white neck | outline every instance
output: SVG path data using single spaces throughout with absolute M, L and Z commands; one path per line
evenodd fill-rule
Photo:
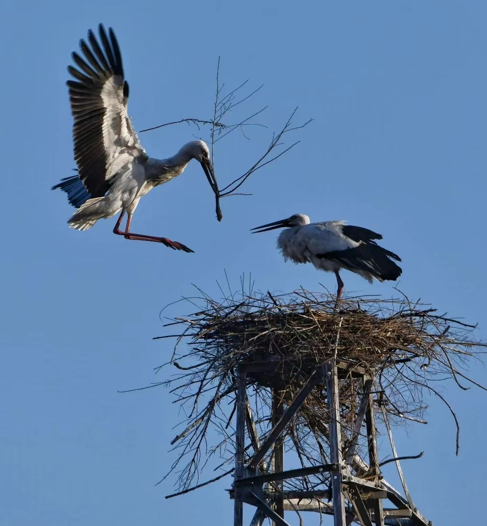
M 171 166 L 182 166 L 186 167 L 187 164 L 191 161 L 192 157 L 187 150 L 181 149 L 173 156 L 166 159 L 162 160 L 166 165 Z
M 162 160 L 150 158 L 146 166 L 146 175 L 147 179 L 152 181 L 154 185 L 162 184 L 183 173 L 192 157 L 188 152 L 180 151 L 171 157 Z

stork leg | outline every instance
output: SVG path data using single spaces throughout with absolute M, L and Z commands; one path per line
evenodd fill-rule
M 125 213 L 126 212 L 122 211 L 113 230 L 113 233 L 119 235 L 123 235 L 125 234 L 121 231 L 120 230 L 120 226 Z
M 114 228 L 113 233 L 119 235 L 123 235 L 125 239 L 132 240 L 148 241 L 152 242 L 161 243 L 170 248 L 177 250 L 181 250 L 188 253 L 194 252 L 186 246 L 178 242 L 172 241 L 167 238 L 144 235 L 132 233 L 130 231 L 130 227 L 132 216 L 132 214 L 128 214 L 127 222 L 126 224 L 125 231 L 120 231 L 120 226 L 125 212 L 123 210 L 120 215 Z
M 337 280 L 338 287 L 337 294 L 337 303 L 340 298 L 341 298 L 344 286 L 344 284 L 339 274 L 339 273 L 338 269 L 335 273 Z

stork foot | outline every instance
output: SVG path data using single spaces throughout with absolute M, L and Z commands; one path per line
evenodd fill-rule
M 194 251 L 188 247 L 181 243 L 162 237 L 151 236 L 129 233 L 124 233 L 124 238 L 130 240 L 135 240 L 148 241 L 152 242 L 161 243 L 167 247 L 176 250 L 180 250 L 189 253 L 193 253 Z
M 167 239 L 168 238 L 160 238 L 161 243 L 162 243 L 166 246 L 175 250 L 181 250 L 187 253 L 194 253 L 194 251 L 188 247 L 181 243 Z

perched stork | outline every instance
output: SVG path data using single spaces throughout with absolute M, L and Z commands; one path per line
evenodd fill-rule
M 315 268 L 336 273 L 338 287 L 337 300 L 342 296 L 344 284 L 339 274 L 340 269 L 345 269 L 360 275 L 372 284 L 374 278 L 380 281 L 389 280 L 395 281 L 401 274 L 402 270 L 391 258 L 397 261 L 402 261 L 397 255 L 376 244 L 375 240 L 383 239 L 381 235 L 365 228 L 347 225 L 345 221 L 331 221 L 315 223 L 310 223 L 309 216 L 302 214 L 295 214 L 289 218 L 264 225 L 252 229 L 253 233 L 259 233 L 279 228 L 287 228 L 279 235 L 277 244 L 285 259 L 290 259 L 295 263 L 306 263 L 311 262 Z
M 192 159 L 199 161 L 216 197 L 216 210 L 218 221 L 222 216 L 219 206 L 219 191 L 207 145 L 202 141 L 192 141 L 185 145 L 172 157 L 162 160 L 149 157 L 140 143 L 127 112 L 129 86 L 125 80 L 120 49 L 112 28 L 107 33 L 100 23 L 98 42 L 92 31 L 88 32 L 89 45 L 81 39 L 80 46 L 84 59 L 76 53 L 71 54 L 77 69 L 69 65 L 68 71 L 76 80 L 67 80 L 74 123 L 73 133 L 75 159 L 78 166 L 78 175 L 64 179 L 52 189 L 60 188 L 68 194 L 68 201 L 78 209 L 67 223 L 71 228 L 86 230 L 92 227 L 99 219 L 111 217 L 121 212 L 113 232 L 126 239 L 159 242 L 175 250 L 193 251 L 184 245 L 166 238 L 130 233 L 131 219 L 140 199 L 153 188 L 168 181 L 181 174 Z M 125 231 L 119 230 L 125 212 L 127 216 Z

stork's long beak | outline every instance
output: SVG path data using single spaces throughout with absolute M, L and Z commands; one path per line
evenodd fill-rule
M 218 221 L 222 221 L 221 220 L 223 216 L 221 211 L 219 202 L 220 194 L 217 181 L 211 161 L 208 160 L 207 162 L 203 161 L 202 160 L 201 165 L 204 171 L 210 185 L 215 195 L 216 203 L 216 213 Z
M 260 233 L 268 231 L 275 229 L 282 228 L 289 226 L 289 219 L 285 219 L 283 220 L 282 220 L 267 224 L 251 229 L 252 233 Z

